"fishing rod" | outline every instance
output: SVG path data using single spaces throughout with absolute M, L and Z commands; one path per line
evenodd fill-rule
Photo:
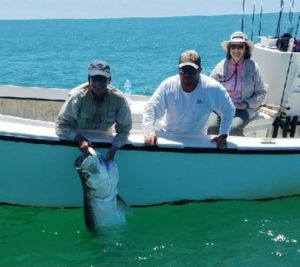
M 254 26 L 255 12 L 256 0 L 253 0 L 253 8 L 252 17 L 252 21 L 251 36 L 251 40 L 253 40 L 253 34 Z
M 279 17 L 278 20 L 277 24 L 276 35 L 274 36 L 279 37 L 280 35 L 280 27 L 282 15 L 284 3 L 284 0 L 281 0 L 280 7 Z
M 262 20 L 263 8 L 263 0 L 261 0 L 261 5 L 260 14 L 260 18 L 259 29 L 258 36 L 261 36 Z
M 294 0 L 290 0 L 290 4 L 289 17 L 289 23 L 292 24 L 293 15 L 294 7 Z
M 292 50 L 290 53 L 290 57 L 285 81 L 282 95 L 280 103 L 280 113 L 279 118 L 278 116 L 273 124 L 274 128 L 274 131 L 272 137 L 276 137 L 277 135 L 278 128 L 279 126 L 283 128 L 283 136 L 286 137 L 287 135 L 288 129 L 288 125 L 292 124 L 292 129 L 290 135 L 292 137 L 294 137 L 295 128 L 297 124 L 298 118 L 297 120 L 297 116 L 294 116 L 292 121 L 291 123 L 290 118 L 285 117 L 287 116 L 285 111 L 289 109 L 289 107 L 283 106 L 284 98 L 286 90 L 287 83 L 294 53 Z M 294 36 L 294 41 L 296 38 L 298 33 L 300 21 L 300 15 L 299 15 L 297 24 Z
M 243 33 L 244 29 L 244 16 L 245 4 L 245 0 L 243 0 L 242 16 L 241 26 L 241 30 Z
M 280 106 L 282 106 L 284 98 L 287 82 L 289 74 L 291 63 L 292 63 L 293 51 L 291 51 L 291 53 L 288 67 L 287 72 L 286 79 L 285 81 L 283 93 L 281 99 Z M 294 37 L 294 41 L 296 38 L 298 33 L 300 21 L 300 15 L 299 15 L 297 24 Z

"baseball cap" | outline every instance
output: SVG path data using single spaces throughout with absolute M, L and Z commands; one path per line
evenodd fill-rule
M 191 66 L 196 69 L 198 69 L 200 68 L 201 60 L 199 55 L 196 51 L 192 50 L 188 50 L 184 52 L 180 55 L 179 62 L 179 68 L 181 68 L 185 66 Z
M 91 62 L 88 68 L 88 75 L 90 76 L 94 76 L 98 75 L 103 76 L 109 79 L 111 78 L 111 75 L 110 68 L 107 62 L 99 60 L 94 60 L 96 61 Z

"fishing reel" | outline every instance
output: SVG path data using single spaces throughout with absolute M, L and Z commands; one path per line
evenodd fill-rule
M 287 116 L 286 110 L 290 110 L 290 107 L 282 107 L 280 110 L 279 114 L 276 118 L 273 123 L 273 132 L 272 137 L 275 138 L 278 136 L 279 127 L 282 131 L 282 137 L 288 137 L 288 133 L 289 135 L 289 137 L 294 137 L 295 135 L 297 125 L 300 125 L 300 123 L 298 123 L 298 116 Z

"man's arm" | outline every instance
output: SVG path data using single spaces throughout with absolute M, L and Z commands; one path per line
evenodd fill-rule
M 233 102 L 232 102 L 230 97 L 225 88 L 221 85 L 220 86 L 220 90 L 216 91 L 215 101 L 215 105 L 214 110 L 218 113 L 221 118 L 221 122 L 219 132 L 219 136 L 216 137 L 211 140 L 216 143 L 218 148 L 222 150 L 227 147 L 227 137 L 229 134 L 232 122 L 235 112 L 235 108 Z
M 113 140 L 111 148 L 109 150 L 106 155 L 107 160 L 113 160 L 116 152 L 119 148 L 126 144 L 130 131 L 132 127 L 132 122 L 131 111 L 129 106 L 126 100 L 124 98 L 124 102 L 122 103 L 120 108 L 117 113 L 115 128 L 117 134 L 116 135 Z
M 55 133 L 62 139 L 71 140 L 75 140 L 75 138 L 77 134 L 75 130 L 76 122 L 77 122 L 78 106 L 78 99 L 75 97 L 70 97 L 70 98 L 66 100 L 61 109 L 55 122 Z
M 126 144 L 130 131 L 132 127 L 132 122 L 131 111 L 128 104 L 126 100 L 124 98 L 124 101 L 117 112 L 116 116 L 116 120 L 115 129 L 117 134 L 114 138 L 112 145 L 118 148 Z
M 164 115 L 165 111 L 165 102 L 163 93 L 163 89 L 162 85 L 160 85 L 148 102 L 145 107 L 143 115 L 144 138 L 144 142 L 146 146 L 151 145 L 156 145 L 157 143 L 157 138 L 155 132 L 155 128 L 156 120 L 160 118 Z
M 233 118 L 235 114 L 235 107 L 229 95 L 224 87 L 220 85 L 221 89 L 218 93 L 216 97 L 216 106 L 214 110 L 220 115 L 221 119 L 220 127 L 219 131 L 219 135 L 229 135 L 230 130 Z

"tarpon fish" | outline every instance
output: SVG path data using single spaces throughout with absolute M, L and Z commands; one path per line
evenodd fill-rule
M 129 208 L 117 193 L 117 186 L 119 175 L 117 164 L 112 161 L 107 161 L 105 157 L 91 148 L 90 151 L 91 155 L 87 156 L 82 156 L 77 159 L 75 163 L 75 167 L 79 173 L 83 189 L 83 200 L 85 224 L 88 229 L 92 232 L 96 232 L 103 226 L 108 226 L 126 223 L 125 213 L 130 212 Z

